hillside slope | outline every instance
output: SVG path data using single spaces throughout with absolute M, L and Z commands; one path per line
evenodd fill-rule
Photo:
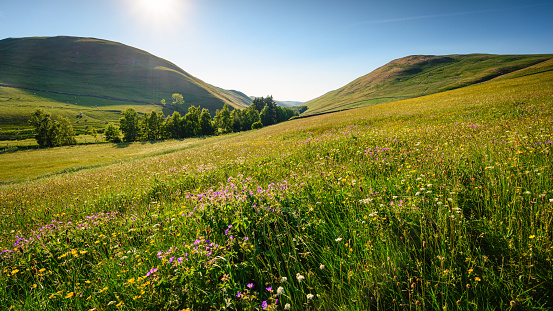
M 214 111 L 225 103 L 235 107 L 243 107 L 242 103 L 234 97 L 221 92 L 214 87 L 194 77 L 169 61 L 159 58 L 144 51 L 114 42 L 90 38 L 68 37 L 51 37 L 49 38 L 31 38 L 5 39 L 0 41 L 0 83 L 32 88 L 101 96 L 107 96 L 132 100 L 159 103 L 162 98 L 169 100 L 172 93 L 180 93 L 184 95 L 186 103 L 190 105 L 200 105 Z
M 74 122 L 78 130 L 85 130 L 86 126 L 103 127 L 106 121 L 116 121 L 120 117 L 119 112 L 130 106 L 141 112 L 148 112 L 154 109 L 163 110 L 166 115 L 172 113 L 176 108 L 169 105 L 164 107 L 159 103 L 163 98 L 170 104 L 172 93 L 182 93 L 186 104 L 180 110 L 185 111 L 191 105 L 208 108 L 212 114 L 226 104 L 236 108 L 246 107 L 244 100 L 234 92 L 223 90 L 202 81 L 170 62 L 138 49 L 118 43 L 99 39 L 74 37 L 49 37 L 47 38 L 21 38 L 0 40 L 0 112 L 0 121 L 3 129 L 2 136 L 13 138 L 12 134 L 6 131 L 18 132 L 28 131 L 26 121 L 30 112 L 40 106 L 46 108 L 52 113 L 66 116 Z M 84 127 L 76 124 L 75 116 L 81 112 L 85 113 L 88 124 Z
M 355 80 L 339 89 L 330 92 L 304 104 L 308 109 L 304 114 L 312 114 L 358 107 L 433 94 L 482 82 L 552 59 L 553 55 L 505 55 L 472 54 L 468 55 L 452 55 L 442 56 L 422 55 L 410 56 L 394 60 L 370 73 Z

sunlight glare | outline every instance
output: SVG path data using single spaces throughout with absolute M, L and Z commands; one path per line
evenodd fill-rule
M 127 1 L 127 4 L 134 16 L 137 17 L 144 26 L 156 31 L 166 31 L 179 25 L 185 20 L 186 0 L 135 0 L 133 1 Z

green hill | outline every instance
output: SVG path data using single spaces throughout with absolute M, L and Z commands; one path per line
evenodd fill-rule
M 0 40 L 0 109 L 0 120 L 6 136 L 6 130 L 15 129 L 20 131 L 24 129 L 24 120 L 30 111 L 39 106 L 45 106 L 51 109 L 66 109 L 62 111 L 49 111 L 55 114 L 67 115 L 72 117 L 81 112 L 87 113 L 92 108 L 95 113 L 90 113 L 89 125 L 99 125 L 119 118 L 119 113 L 124 107 L 133 106 L 139 111 L 146 112 L 154 109 L 163 110 L 166 115 L 177 108 L 169 106 L 161 107 L 160 100 L 165 99 L 170 105 L 173 92 L 184 94 L 185 106 L 180 108 L 185 111 L 190 104 L 207 108 L 213 113 L 226 103 L 233 107 L 239 108 L 245 106 L 243 100 L 233 92 L 222 90 L 196 78 L 172 63 L 141 50 L 114 42 L 90 38 L 68 37 L 49 37 L 47 38 L 21 38 Z
M 355 80 L 339 89 L 330 92 L 303 104 L 309 108 L 304 114 L 313 114 L 334 111 L 423 96 L 463 87 L 490 80 L 515 71 L 529 67 L 553 58 L 553 55 L 505 55 L 471 54 L 469 55 L 458 55 L 436 56 L 422 55 L 410 56 L 394 60 L 370 73 Z

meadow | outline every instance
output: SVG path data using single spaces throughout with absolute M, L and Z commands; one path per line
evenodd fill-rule
M 553 133 L 553 72 L 549 71 L 515 78 L 489 82 L 429 96 L 290 121 L 258 130 L 210 138 L 184 148 L 39 178 L 0 186 L 0 309 L 17 310 L 522 310 L 553 310 L 553 229 Z M 78 148 L 57 149 L 61 157 L 69 158 Z M 51 150 L 34 151 L 37 158 Z M 101 145 L 86 148 L 106 148 Z

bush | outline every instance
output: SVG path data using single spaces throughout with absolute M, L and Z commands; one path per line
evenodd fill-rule
M 253 129 L 251 130 L 258 129 L 259 129 L 263 127 L 263 126 L 262 122 L 258 121 L 254 123 L 253 123 L 251 128 Z

